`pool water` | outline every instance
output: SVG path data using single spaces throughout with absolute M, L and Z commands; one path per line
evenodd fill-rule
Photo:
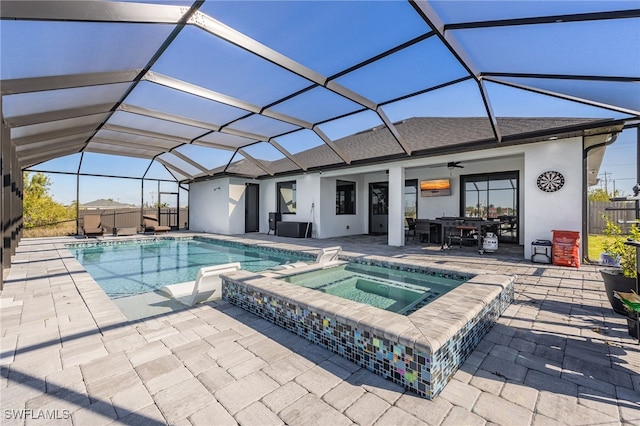
M 397 313 L 407 315 L 417 310 L 463 283 L 465 280 L 440 277 L 417 272 L 403 271 L 378 266 L 351 263 L 341 266 L 293 275 L 282 278 L 287 282 L 299 285 Z
M 242 269 L 254 272 L 260 272 L 276 265 L 303 260 L 311 260 L 306 257 L 258 248 L 227 244 L 221 242 L 186 239 L 158 239 L 116 244 L 93 244 L 85 246 L 75 245 L 68 248 L 92 277 L 111 299 L 121 298 L 154 291 L 165 285 L 194 280 L 200 267 L 240 261 Z

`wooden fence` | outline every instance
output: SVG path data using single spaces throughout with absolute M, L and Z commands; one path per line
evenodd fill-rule
M 83 218 L 85 214 L 101 214 L 102 225 L 106 228 L 108 233 L 111 233 L 114 228 L 123 228 L 140 227 L 142 223 L 142 214 L 147 214 L 154 215 L 159 218 L 160 225 L 166 225 L 176 230 L 183 229 L 187 226 L 188 218 L 188 207 L 183 207 L 179 208 L 161 208 L 158 215 L 158 208 L 146 208 L 142 210 L 138 208 L 110 209 L 82 209 L 79 211 L 80 227 L 83 227 Z
M 606 222 L 603 216 L 604 214 L 610 220 L 619 224 L 624 233 L 629 233 L 630 224 L 621 224 L 618 222 L 628 222 L 636 219 L 634 210 L 614 210 L 612 209 L 634 208 L 636 203 L 627 201 L 606 202 L 590 201 L 588 206 L 589 222 L 589 234 L 603 234 L 606 224 Z

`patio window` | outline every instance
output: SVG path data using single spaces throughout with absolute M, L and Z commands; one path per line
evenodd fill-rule
M 352 182 L 337 180 L 336 183 L 336 215 L 349 214 L 356 214 L 355 201 L 356 183 Z
M 518 172 L 501 172 L 497 173 L 462 176 L 462 205 L 464 209 L 461 213 L 465 217 L 473 217 L 499 220 L 500 224 L 496 230 L 502 242 L 518 242 Z
M 286 182 L 279 182 L 277 185 L 278 207 L 278 212 L 282 214 L 296 214 L 296 181 L 288 181 Z

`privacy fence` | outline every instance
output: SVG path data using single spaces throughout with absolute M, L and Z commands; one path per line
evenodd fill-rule
M 589 234 L 603 234 L 606 224 L 605 216 L 610 220 L 616 222 L 622 229 L 624 233 L 628 233 L 631 225 L 630 222 L 637 218 L 634 210 L 623 210 L 635 207 L 635 202 L 624 201 L 608 202 L 590 201 L 588 213 L 589 215 Z
M 83 217 L 88 214 L 95 215 L 100 214 L 102 226 L 106 228 L 108 234 L 111 234 L 114 229 L 119 228 L 130 228 L 141 227 L 142 221 L 142 215 L 153 215 L 159 219 L 160 225 L 170 226 L 174 230 L 184 229 L 188 227 L 188 207 L 183 207 L 179 208 L 175 207 L 171 208 L 146 208 L 142 209 L 138 208 L 97 209 L 79 209 L 79 225 L 81 230 L 83 223 Z

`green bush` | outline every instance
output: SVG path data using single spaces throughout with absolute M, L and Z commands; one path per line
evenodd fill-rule
M 23 217 L 25 228 L 48 227 L 55 227 L 58 223 L 75 218 L 75 210 L 71 207 L 67 207 L 53 200 L 49 193 L 49 189 L 51 182 L 49 178 L 42 173 L 36 173 L 32 175 L 27 172 L 23 174 L 24 193 L 23 208 L 24 208 Z
M 603 242 L 603 251 L 620 262 L 620 266 L 625 277 L 633 278 L 637 277 L 636 248 L 626 244 L 627 239 L 640 241 L 640 228 L 635 224 L 632 225 L 628 236 L 624 236 L 620 227 L 614 222 L 605 216 L 606 224 L 604 232 L 609 238 Z

